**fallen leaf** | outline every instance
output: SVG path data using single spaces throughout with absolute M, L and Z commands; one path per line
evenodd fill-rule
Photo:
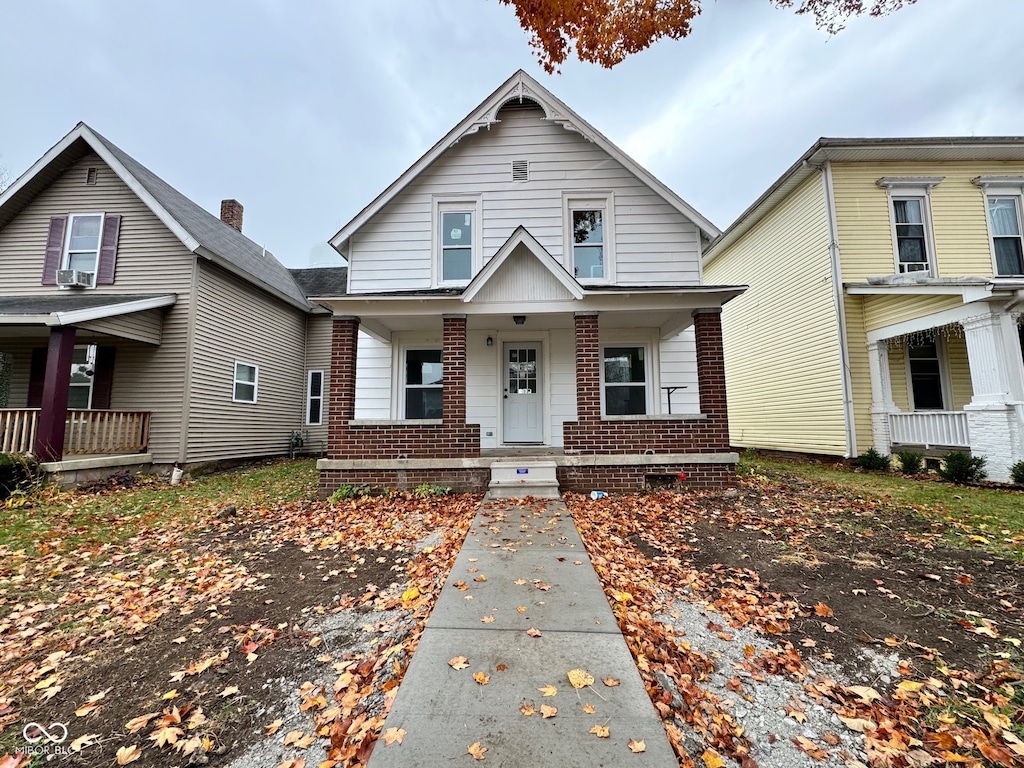
M 821 602 L 818 602 L 814 607 L 816 615 L 820 617 L 825 618 L 834 616 L 834 612 L 828 605 Z
M 568 671 L 567 675 L 571 685 L 578 689 L 592 685 L 594 682 L 594 677 L 585 670 L 579 668 Z
M 132 745 L 127 747 L 121 747 L 117 750 L 116 757 L 116 761 L 117 765 L 122 766 L 135 761 L 141 757 L 142 753 L 141 749 L 136 745 Z
M 534 715 L 536 712 L 536 708 L 534 702 L 530 702 L 522 701 L 519 712 L 520 711 L 523 715 L 528 717 Z
M 517 606 L 517 612 L 521 613 L 525 613 L 527 611 L 527 607 L 525 606 Z
M 468 753 L 476 760 L 485 760 L 485 752 L 489 750 L 485 747 L 481 746 L 481 742 L 475 742 L 467 748 Z
M 135 733 L 147 726 L 150 720 L 160 714 L 159 712 L 152 712 L 130 719 L 125 725 L 125 729 L 130 733 Z
M 528 628 L 525 633 L 532 637 L 541 637 L 543 632 L 533 627 Z
M 558 694 L 558 689 L 553 685 L 549 684 L 545 686 L 536 690 L 540 691 L 544 697 L 552 697 Z
M 615 687 L 620 685 L 620 680 L 613 677 L 607 677 L 602 680 L 603 684 L 608 687 Z
M 284 721 L 280 719 L 277 719 L 264 728 L 264 735 L 272 735 L 276 733 L 280 728 Z
M 403 739 L 406 734 L 406 730 L 394 727 L 390 727 L 382 733 L 382 738 L 386 746 L 397 742 L 400 746 Z
M 483 623 L 492 623 L 495 621 L 495 617 L 492 615 L 487 615 L 481 619 L 482 624 Z
M 217 696 L 224 698 L 232 696 L 237 694 L 240 692 L 238 686 L 226 686 Z
M 610 734 L 610 728 L 607 726 L 598 725 L 594 725 L 588 732 L 594 734 L 600 738 L 609 738 Z
M 631 752 L 636 753 L 640 753 L 646 751 L 646 745 L 644 740 L 638 740 L 630 739 L 627 745 Z
M 555 717 L 557 713 L 557 708 L 552 706 L 546 705 L 542 705 L 540 709 L 541 714 L 544 719 Z
M 184 636 L 180 636 L 180 637 L 173 639 L 170 641 L 171 643 L 180 644 L 187 642 L 187 638 Z
M 632 600 L 632 595 L 629 593 L 616 590 L 611 590 L 611 595 L 615 601 L 623 603 L 628 602 Z
M 701 757 L 707 768 L 725 768 L 725 762 L 715 750 L 711 749 L 707 749 L 702 753 Z
M 448 663 L 453 669 L 460 670 L 464 669 L 469 667 L 468 659 L 464 656 L 458 656 L 449 660 Z
M 589 703 L 585 703 L 582 708 L 584 712 L 588 714 L 592 714 L 596 711 L 594 706 Z
M 479 671 L 473 674 L 473 678 L 478 684 L 483 685 L 487 685 L 490 679 L 488 675 L 482 671 Z

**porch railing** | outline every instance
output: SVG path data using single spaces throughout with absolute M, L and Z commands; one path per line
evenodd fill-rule
M 92 410 L 68 410 L 63 455 L 75 455 L 133 453 L 144 451 L 148 446 L 151 413 L 140 411 Z M 34 448 L 40 409 L 0 409 L 0 452 L 11 453 L 33 452 Z
M 64 455 L 123 453 L 141 452 L 147 448 L 151 413 L 138 411 L 86 410 L 69 410 L 66 430 Z
M 889 415 L 890 435 L 892 444 L 922 445 L 926 447 L 937 446 L 970 447 L 968 432 L 967 414 L 962 411 L 925 411 L 927 412 L 895 413 Z
M 22 453 L 31 452 L 34 446 L 38 421 L 39 409 L 0 409 L 0 453 Z

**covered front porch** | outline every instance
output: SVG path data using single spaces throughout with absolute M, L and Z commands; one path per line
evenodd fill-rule
M 175 296 L 108 296 L 73 293 L 66 296 L 0 298 L 0 452 L 32 454 L 47 473 L 98 475 L 104 470 L 148 463 L 151 411 L 119 407 L 113 393 L 116 358 L 125 344 L 159 345 L 163 309 L 175 303 Z M 119 374 L 124 383 L 129 379 L 129 370 Z
M 1019 295 L 1016 291 L 990 291 L 967 293 L 964 305 L 871 330 L 867 335 L 872 397 L 871 419 L 874 449 L 886 454 L 906 449 L 936 456 L 958 449 L 986 458 L 988 479 L 1009 482 L 1011 467 L 1024 459 L 1024 332 L 1021 327 Z

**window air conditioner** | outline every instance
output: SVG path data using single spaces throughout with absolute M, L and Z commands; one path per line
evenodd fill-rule
M 94 273 L 78 270 L 64 269 L 56 271 L 56 282 L 58 286 L 67 287 L 80 287 L 89 288 L 93 287 Z

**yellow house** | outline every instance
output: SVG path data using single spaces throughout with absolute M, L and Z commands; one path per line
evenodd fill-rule
M 731 441 L 738 446 L 851 457 L 873 447 L 886 454 L 899 450 L 966 450 L 985 458 L 989 479 L 1008 481 L 1011 467 L 1024 459 L 1024 333 L 1020 322 L 1024 306 L 1024 137 L 972 137 L 968 138 L 820 139 L 718 238 L 703 255 L 704 281 L 709 284 L 749 283 L 747 295 L 725 307 L 722 315 Z

